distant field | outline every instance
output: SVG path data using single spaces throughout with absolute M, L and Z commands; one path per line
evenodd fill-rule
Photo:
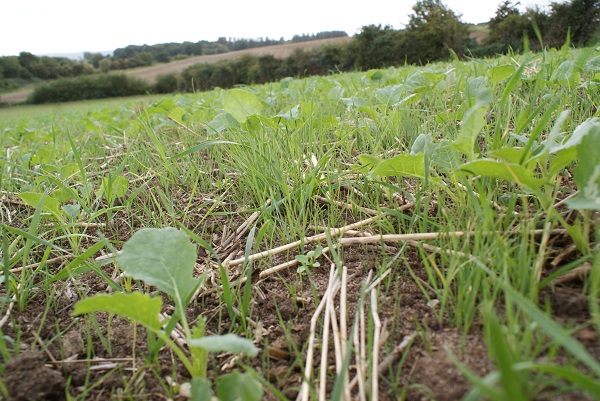
M 191 66 L 196 64 L 207 63 L 215 63 L 222 60 L 231 60 L 246 55 L 253 55 L 258 56 L 271 55 L 278 58 L 284 58 L 290 56 L 298 49 L 302 49 L 306 50 L 329 44 L 342 44 L 350 41 L 351 37 L 339 37 L 288 44 L 270 46 L 254 48 L 212 55 L 205 55 L 193 57 L 168 63 L 128 70 L 124 71 L 128 75 L 142 79 L 153 84 L 158 76 L 171 73 L 178 73 Z M 6 94 L 0 94 L 0 103 L 20 103 L 25 101 L 33 91 L 30 86 L 29 88 Z
M 329 44 L 342 44 L 350 41 L 351 37 L 338 37 L 297 43 L 260 47 L 218 54 L 198 56 L 163 64 L 159 64 L 151 67 L 144 67 L 137 69 L 127 70 L 125 74 L 145 80 L 151 83 L 155 81 L 158 76 L 171 73 L 178 73 L 191 66 L 196 64 L 209 63 L 215 63 L 224 60 L 229 60 L 241 57 L 245 55 L 251 55 L 258 56 L 271 55 L 278 58 L 285 58 L 290 56 L 298 49 L 311 49 L 323 46 Z

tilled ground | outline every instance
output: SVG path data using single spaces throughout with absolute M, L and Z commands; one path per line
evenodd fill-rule
M 66 385 L 73 396 L 85 394 L 84 399 L 149 399 L 184 398 L 169 393 L 166 376 L 178 383 L 186 382 L 188 375 L 168 349 L 161 350 L 155 363 L 147 364 L 145 360 L 148 353 L 145 331 L 119 318 L 96 313 L 96 327 L 90 327 L 92 320 L 72 317 L 72 307 L 78 298 L 77 289 L 70 284 L 61 286 L 62 294 L 56 305 L 44 306 L 45 295 L 41 293 L 22 311 L 13 311 L 10 322 L 3 328 L 4 335 L 11 338 L 20 335 L 20 354 L 6 363 L 2 379 L 13 400 L 41 399 L 56 400 L 63 399 Z M 476 323 L 466 336 L 443 319 L 440 323 L 434 308 L 404 266 L 409 265 L 420 280 L 427 281 L 415 250 L 404 253 L 405 263 L 397 262 L 391 266 L 392 272 L 381 284 L 378 313 L 389 334 L 381 351 L 380 362 L 407 336 L 416 334 L 413 342 L 403 353 L 401 361 L 394 361 L 380 374 L 380 400 L 394 400 L 403 397 L 408 400 L 458 400 L 469 390 L 470 385 L 448 356 L 449 350 L 469 369 L 479 375 L 485 375 L 493 369 L 483 337 L 480 324 Z M 253 308 L 252 319 L 257 325 L 254 330 L 261 353 L 249 362 L 253 368 L 289 399 L 295 399 L 301 386 L 311 319 L 329 281 L 329 268 L 323 267 L 310 269 L 310 277 L 297 275 L 295 266 L 253 284 Z M 343 256 L 349 278 L 347 287 L 348 313 L 351 322 L 356 312 L 362 284 L 370 270 L 376 269 L 382 257 L 380 250 L 360 246 L 346 248 Z M 542 293 L 542 297 L 552 306 L 556 319 L 571 326 L 589 319 L 587 300 L 581 296 L 580 283 L 573 282 Z M 201 314 L 208 318 L 207 333 L 223 333 L 229 330 L 229 319 L 218 296 L 214 293 L 199 297 L 189 311 L 190 320 Z M 85 289 L 88 295 L 107 291 L 107 284 L 95 274 L 87 273 L 78 278 L 79 290 Z M 597 334 L 592 328 L 585 328 L 574 334 L 594 356 L 600 357 L 600 347 Z M 210 359 L 211 374 L 229 369 L 232 355 L 216 355 Z M 328 362 L 332 389 L 335 360 L 330 356 Z M 564 400 L 580 400 L 586 398 L 576 393 L 560 397 Z M 550 393 L 543 393 L 539 399 L 557 399 Z M 264 399 L 277 399 L 267 388 Z M 286 256 L 274 257 L 274 264 L 285 261 Z M 94 357 L 107 359 L 103 364 L 90 360 Z M 317 372 L 321 361 L 317 358 L 314 364 Z

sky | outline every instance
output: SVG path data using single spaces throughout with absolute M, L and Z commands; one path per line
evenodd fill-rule
M 138 45 L 188 41 L 195 42 L 202 40 L 215 41 L 220 37 L 256 39 L 262 37 L 291 39 L 294 34 L 312 34 L 324 31 L 345 31 L 351 36 L 359 32 L 362 26 L 373 24 L 389 25 L 397 29 L 403 28 L 416 0 L 304 0 L 293 2 L 278 0 L 195 0 L 172 0 L 159 2 L 155 0 L 106 0 L 93 2 L 77 0 L 40 0 L 18 1 L 3 0 L 0 9 L 0 56 L 15 55 L 23 51 L 39 54 L 109 51 L 132 44 Z M 462 15 L 462 22 L 475 23 L 486 22 L 493 17 L 501 0 L 443 0 L 444 4 L 457 13 Z M 536 5 L 547 6 L 551 0 L 520 0 L 524 7 Z

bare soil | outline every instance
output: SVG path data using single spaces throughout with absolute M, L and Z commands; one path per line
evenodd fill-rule
M 122 319 L 104 314 L 96 314 L 96 327 L 90 327 L 90 319 L 72 317 L 73 306 L 81 297 L 107 292 L 107 283 L 91 271 L 77 277 L 76 283 L 57 283 L 55 305 L 44 305 L 47 298 L 43 291 L 21 311 L 14 310 L 9 321 L 3 329 L 3 334 L 13 338 L 20 332 L 21 352 L 8 362 L 1 378 L 14 400 L 42 399 L 53 400 L 63 399 L 65 390 L 72 395 L 95 400 L 150 399 L 185 399 L 177 394 L 169 394 L 166 377 L 183 384 L 190 377 L 170 351 L 163 348 L 154 361 L 147 360 L 149 350 L 145 331 Z M 380 362 L 407 336 L 416 334 L 414 342 L 403 354 L 403 362 L 392 362 L 380 376 L 380 400 L 428 400 L 449 401 L 459 399 L 469 391 L 470 385 L 448 356 L 450 351 L 471 371 L 481 376 L 493 371 L 480 324 L 477 320 L 467 335 L 452 326 L 445 317 L 439 318 L 428 300 L 437 297 L 431 290 L 425 295 L 419 285 L 428 280 L 418 252 L 410 247 L 398 261 L 389 266 L 392 274 L 382 283 L 378 301 L 380 317 L 389 334 L 379 357 Z M 328 285 L 330 261 L 323 256 L 320 261 L 323 267 L 310 269 L 310 277 L 297 274 L 295 266 L 260 281 L 254 273 L 251 318 L 258 326 L 253 331 L 261 354 L 247 362 L 279 392 L 292 401 L 297 397 L 301 384 L 311 318 Z M 590 320 L 587 300 L 582 295 L 582 282 L 574 281 L 543 292 L 540 299 L 552 309 L 555 319 L 570 327 Z M 343 257 L 350 279 L 347 287 L 350 317 L 356 312 L 362 282 L 371 270 L 382 269 L 383 252 L 380 248 L 361 245 L 344 248 Z M 207 334 L 227 333 L 232 325 L 221 299 L 212 290 L 210 278 L 206 288 L 187 311 L 192 323 L 199 314 L 207 317 Z M 594 356 L 600 359 L 600 344 L 597 332 L 588 327 L 574 334 Z M 210 356 L 211 374 L 230 370 L 233 355 L 223 354 Z M 116 224 L 102 233 L 111 240 L 126 241 L 130 229 Z M 579 393 L 566 394 L 558 398 L 549 393 L 541 393 L 535 400 L 587 400 Z M 293 259 L 294 253 L 273 256 L 267 267 Z M 220 216 L 203 224 L 216 227 L 214 238 L 219 238 Z M 277 400 L 275 394 L 265 387 L 265 400 Z M 565 244 L 559 239 L 551 243 L 559 251 Z M 119 216 L 115 222 L 136 221 L 128 216 Z M 335 361 L 331 356 L 326 363 L 333 374 Z M 108 265 L 103 268 L 108 275 L 114 274 L 114 266 Z M 358 220 L 349 214 L 347 224 Z M 405 266 L 410 266 L 418 284 Z M 395 253 L 394 247 L 387 247 L 386 252 Z M 200 250 L 199 261 L 207 256 Z M 327 389 L 332 390 L 334 374 Z

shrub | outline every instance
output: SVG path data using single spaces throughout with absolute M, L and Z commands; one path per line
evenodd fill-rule
M 118 75 L 108 74 L 84 76 L 74 78 L 60 79 L 47 83 L 36 88 L 28 101 L 35 104 L 73 101 L 77 100 L 92 99 L 138 95 L 149 92 L 149 85 L 143 81 L 129 77 L 123 74 Z
M 170 74 L 160 75 L 157 79 L 153 86 L 153 92 L 158 93 L 171 93 L 176 92 L 180 90 L 177 75 L 173 73 Z

